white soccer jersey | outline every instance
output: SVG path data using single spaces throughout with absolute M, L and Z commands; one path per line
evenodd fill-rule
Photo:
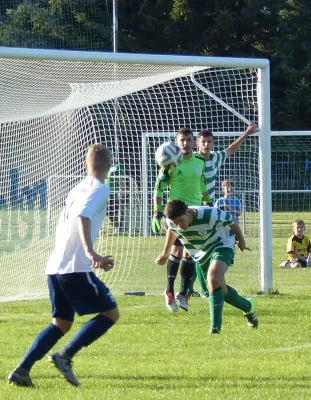
M 107 210 L 107 204 L 110 192 L 108 187 L 92 176 L 88 176 L 72 189 L 67 198 L 57 225 L 55 247 L 47 262 L 46 273 L 50 275 L 58 273 L 61 274 L 91 271 L 91 260 L 87 258 L 81 241 L 78 229 L 78 216 L 87 217 L 91 222 L 91 234 L 92 244 L 96 241 L 100 229 Z

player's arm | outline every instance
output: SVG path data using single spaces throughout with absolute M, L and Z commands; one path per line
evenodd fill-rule
M 110 270 L 114 266 L 114 262 L 111 256 L 107 256 L 103 257 L 98 254 L 94 251 L 91 236 L 91 220 L 88 218 L 79 215 L 78 220 L 78 226 L 80 238 L 86 255 L 92 262 L 92 266 L 95 268 L 100 268 L 106 271 Z
M 239 225 L 235 222 L 232 222 L 234 223 L 230 225 L 230 228 L 235 235 L 237 240 L 237 245 L 242 252 L 245 250 L 249 250 L 250 252 L 250 248 L 247 247 L 246 244 L 245 240 Z
M 172 229 L 167 229 L 166 233 L 166 237 L 164 249 L 160 255 L 156 258 L 155 263 L 161 265 L 162 265 L 166 264 L 170 255 L 172 245 L 173 245 L 176 239 L 176 235 L 170 230 Z
M 152 231 L 157 234 L 161 229 L 161 220 L 163 217 L 164 206 L 163 203 L 163 192 L 169 181 L 169 176 L 167 168 L 161 167 L 155 185 L 154 189 L 153 202 L 153 208 Z
M 292 238 L 291 236 L 288 240 L 287 245 L 287 253 L 290 257 L 295 258 L 297 258 L 297 255 L 294 247 L 294 243 L 292 239 Z
M 257 124 L 253 123 L 251 123 L 247 128 L 245 132 L 235 141 L 226 149 L 227 154 L 229 157 L 233 155 L 240 147 L 243 142 L 245 141 L 248 136 L 253 134 L 259 131 Z

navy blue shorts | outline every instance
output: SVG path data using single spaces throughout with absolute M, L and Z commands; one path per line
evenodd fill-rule
M 48 275 L 48 283 L 50 298 L 52 306 L 52 318 L 60 318 L 69 321 L 73 321 L 75 312 L 81 315 L 95 314 L 111 310 L 117 307 L 115 300 L 109 290 L 101 280 L 92 272 L 80 273 L 60 274 Z

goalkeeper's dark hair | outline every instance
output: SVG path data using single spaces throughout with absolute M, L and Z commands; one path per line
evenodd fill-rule
M 198 134 L 197 139 L 202 138 L 212 137 L 213 140 L 214 138 L 214 136 L 212 132 L 208 130 L 203 130 Z
M 181 134 L 183 134 L 187 136 L 190 135 L 193 137 L 194 137 L 193 133 L 191 129 L 186 127 L 182 127 L 184 128 L 180 128 L 176 134 L 175 138 L 177 139 L 177 136 Z
M 168 219 L 172 220 L 176 218 L 186 214 L 188 209 L 188 207 L 183 201 L 179 200 L 170 200 L 166 205 L 164 210 L 164 214 Z

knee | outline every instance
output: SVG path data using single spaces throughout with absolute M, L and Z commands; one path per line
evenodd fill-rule
M 64 320 L 59 318 L 54 318 L 53 320 L 53 324 L 57 326 L 63 333 L 64 334 L 68 333 L 70 330 L 73 324 L 73 321 Z
M 212 273 L 209 274 L 208 279 L 208 284 L 209 288 L 211 291 L 215 290 L 221 286 L 221 280 L 218 275 L 212 272 Z
M 118 308 L 115 308 L 115 309 L 101 313 L 101 315 L 103 315 L 110 319 L 115 323 L 119 320 L 120 316 L 120 312 L 119 312 Z

